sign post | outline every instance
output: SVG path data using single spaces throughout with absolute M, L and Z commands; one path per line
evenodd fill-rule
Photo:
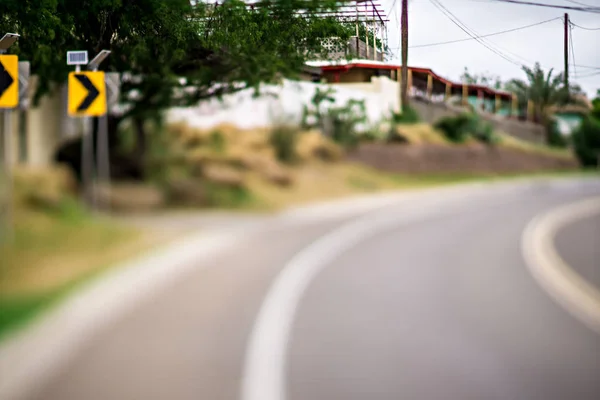
M 26 61 L 22 61 L 18 63 L 19 90 L 19 107 L 21 110 L 25 110 L 29 108 L 29 98 L 28 94 L 29 90 L 30 68 L 30 62 Z
M 69 74 L 68 83 L 68 114 L 72 117 L 83 117 L 82 148 L 81 167 L 84 196 L 90 205 L 95 209 L 96 191 L 94 185 L 94 176 L 101 171 L 95 169 L 94 154 L 93 131 L 90 127 L 90 117 L 96 118 L 105 116 L 107 112 L 107 100 L 105 76 L 104 72 L 97 71 L 99 63 L 107 57 L 110 51 L 103 51 L 88 63 L 88 56 L 86 51 L 69 51 L 67 55 L 67 65 L 76 65 L 76 71 Z M 88 65 L 93 71 L 81 71 L 81 65 Z M 98 142 L 100 148 L 100 138 Z
M 5 199 L 4 210 L 4 220 L 6 236 L 7 240 L 12 240 L 12 231 L 13 227 L 12 212 L 13 205 L 12 182 L 12 128 L 11 119 L 12 115 L 11 110 L 18 106 L 19 102 L 19 64 L 17 55 L 6 55 L 7 50 L 18 40 L 19 34 L 7 33 L 0 40 L 0 108 L 3 109 L 3 123 L 4 171 L 5 175 L 4 180 L 4 193 Z

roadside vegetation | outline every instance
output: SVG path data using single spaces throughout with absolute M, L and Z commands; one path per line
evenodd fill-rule
M 593 109 L 585 119 L 579 128 L 573 133 L 573 145 L 576 153 L 582 165 L 589 168 L 594 167 L 600 169 L 600 90 L 597 91 L 597 97 L 592 101 Z
M 41 170 L 20 169 L 15 172 L 14 193 L 14 223 L 11 238 L 0 243 L 0 331 L 0 337 L 16 326 L 26 322 L 37 313 L 71 290 L 77 283 L 88 277 L 98 274 L 115 263 L 147 249 L 156 241 L 144 233 L 119 225 L 113 220 L 92 215 L 77 199 L 74 179 L 67 168 L 57 168 Z

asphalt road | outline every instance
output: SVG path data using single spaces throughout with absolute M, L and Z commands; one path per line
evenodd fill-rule
M 354 223 L 345 217 L 325 222 L 299 223 L 270 221 L 234 248 L 201 265 L 150 301 L 142 303 L 131 312 L 91 338 L 66 367 L 54 371 L 52 379 L 36 388 L 33 400 L 155 399 L 260 400 L 244 389 L 249 377 L 258 377 L 254 387 L 268 400 L 269 386 L 283 384 L 285 397 L 290 400 L 426 399 L 600 399 L 600 337 L 557 304 L 530 276 L 521 253 L 521 235 L 527 223 L 541 211 L 600 193 L 600 181 L 543 183 L 471 190 L 457 195 L 416 197 L 361 217 L 366 228 L 371 218 L 386 226 L 363 237 L 350 229 L 339 228 Z M 269 312 L 264 313 L 266 303 L 293 304 L 292 292 L 283 291 L 284 297 L 269 296 L 285 270 L 299 269 L 310 262 L 323 264 L 310 278 L 288 275 L 289 290 L 303 287 L 291 279 L 304 280 L 306 290 L 300 291 L 291 314 L 279 314 L 269 320 Z M 252 333 L 260 326 L 272 335 L 271 356 L 248 363 Z M 282 372 L 258 374 L 248 369 L 255 365 L 267 369 L 279 368 L 282 359 Z M 333 239 L 318 248 L 318 238 L 329 234 Z M 279 327 L 289 319 L 289 331 Z M 347 239 L 353 241 L 351 246 L 341 243 Z M 287 333 L 284 339 L 277 332 Z
M 559 231 L 555 239 L 555 247 L 562 258 L 583 278 L 589 283 L 594 284 L 600 291 L 600 211 L 590 218 L 583 219 L 570 224 Z

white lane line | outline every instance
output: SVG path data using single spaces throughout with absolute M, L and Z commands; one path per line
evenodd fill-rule
M 600 291 L 583 279 L 560 257 L 553 244 L 553 239 L 560 228 L 575 221 L 600 213 L 600 197 L 595 197 L 554 209 L 534 219 L 526 228 L 522 237 L 522 249 L 525 260 L 530 272 L 536 280 L 556 302 L 563 306 L 566 310 L 590 328 L 600 334 Z
M 315 276 L 327 265 L 344 253 L 375 235 L 403 224 L 422 219 L 437 212 L 445 215 L 454 213 L 457 207 L 463 213 L 462 200 L 474 200 L 474 194 L 490 195 L 489 191 L 463 189 L 445 192 L 444 196 L 426 197 L 399 209 L 370 213 L 325 235 L 301 251 L 285 265 L 266 295 L 249 339 L 244 367 L 241 394 L 241 400 L 286 400 L 286 353 L 295 314 L 303 294 Z

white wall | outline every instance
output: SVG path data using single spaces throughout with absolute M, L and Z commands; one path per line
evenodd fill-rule
M 309 105 L 314 94 L 319 87 L 324 90 L 330 88 L 335 90 L 334 96 L 335 100 L 334 105 L 339 106 L 346 104 L 350 99 L 365 100 L 369 124 L 374 125 L 389 117 L 391 112 L 399 109 L 398 84 L 386 77 L 374 77 L 372 83 L 355 83 L 321 84 L 303 81 L 296 81 L 284 80 L 280 86 L 264 86 L 261 90 L 261 97 L 253 98 L 253 90 L 248 90 L 224 97 L 222 102 L 216 99 L 205 102 L 195 107 L 171 109 L 167 116 L 170 122 L 176 122 L 183 121 L 195 127 L 207 129 L 224 123 L 233 124 L 241 128 L 267 127 L 281 122 L 300 124 L 304 105 Z

